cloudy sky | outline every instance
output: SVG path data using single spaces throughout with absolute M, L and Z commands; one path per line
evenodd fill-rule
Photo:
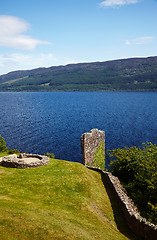
M 65 0 L 29 0 L 25 1 L 19 0 L 1 0 L 0 7 L 0 74 L 4 74 L 11 71 L 23 69 L 30 69 L 40 67 L 45 67 L 63 65 L 70 63 L 85 62 L 102 61 L 134 57 L 138 57 L 157 56 L 157 0 Z

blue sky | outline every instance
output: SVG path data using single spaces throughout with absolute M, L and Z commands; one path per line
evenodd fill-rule
M 45 67 L 69 64 L 69 63 L 88 62 L 112 60 L 124 58 L 137 57 L 157 56 L 157 0 L 65 0 L 29 0 L 25 1 L 17 0 L 1 0 L 0 7 L 0 74 L 4 74 L 11 71 L 23 69 L 30 69 L 40 67 Z

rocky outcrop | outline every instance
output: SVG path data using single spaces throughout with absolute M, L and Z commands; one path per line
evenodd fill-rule
M 85 165 L 93 166 L 93 162 L 94 156 L 96 149 L 98 149 L 101 143 L 103 142 L 105 146 L 105 132 L 97 129 L 93 129 L 88 133 L 84 133 L 81 137 L 81 145 L 82 159 L 82 163 Z
M 49 158 L 46 156 L 39 155 L 33 154 L 20 154 L 18 157 L 16 154 L 12 154 L 12 155 L 2 157 L 1 162 L 0 160 L 0 165 L 5 167 L 16 168 L 33 168 L 43 166 L 48 164 L 49 162 Z

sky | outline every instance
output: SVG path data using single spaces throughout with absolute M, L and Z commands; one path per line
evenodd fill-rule
M 70 64 L 70 63 L 97 62 L 126 58 L 137 57 L 157 56 L 157 0 L 65 0 L 0 0 L 0 75 L 17 70 L 21 70 Z

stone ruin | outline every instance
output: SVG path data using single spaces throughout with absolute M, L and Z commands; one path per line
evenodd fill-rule
M 118 203 L 126 222 L 131 231 L 138 236 L 144 240 L 156 240 L 157 238 L 157 225 L 153 224 L 149 222 L 144 218 L 141 217 L 139 212 L 137 208 L 134 204 L 134 203 L 130 197 L 129 198 L 125 189 L 121 184 L 118 178 L 108 172 L 102 171 L 101 170 L 102 178 L 105 178 L 109 185 L 113 195 L 114 195 Z
M 94 155 L 96 150 L 96 148 L 97 150 L 102 142 L 103 142 L 105 147 L 105 132 L 97 129 L 93 129 L 88 133 L 84 133 L 81 137 L 81 146 L 82 158 L 82 162 L 84 165 L 93 166 Z
M 29 154 L 23 153 L 25 154 L 21 154 L 18 156 L 15 154 L 10 155 L 0 158 L 0 166 L 14 168 L 22 168 L 20 169 L 29 168 L 33 168 L 43 166 L 48 164 L 49 162 L 49 158 L 46 156 L 39 155 L 35 154 Z
M 114 176 L 110 173 L 102 170 L 102 169 L 94 167 L 93 164 L 94 155 L 96 150 L 100 145 L 102 141 L 103 141 L 105 145 L 105 135 L 104 131 L 101 131 L 97 129 L 93 129 L 88 133 L 84 133 L 81 138 L 82 163 L 88 167 L 88 168 L 96 171 L 101 173 L 102 179 L 104 179 L 108 184 L 109 185 L 113 195 L 114 195 L 117 201 L 122 212 L 126 222 L 131 231 L 135 233 L 138 236 L 145 240 L 156 240 L 157 238 L 157 225 L 155 225 L 147 221 L 146 220 L 146 219 L 141 217 L 139 212 L 137 208 L 134 204 L 132 200 L 127 196 L 127 192 L 121 184 L 118 178 Z

